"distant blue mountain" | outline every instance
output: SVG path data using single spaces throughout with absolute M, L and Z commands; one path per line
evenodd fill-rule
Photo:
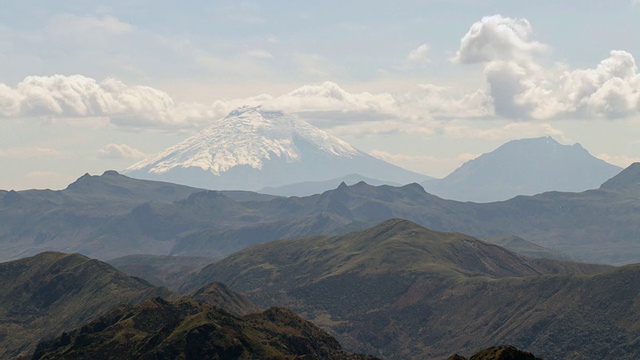
M 532 195 L 549 191 L 578 192 L 597 188 L 603 183 L 620 172 L 622 169 L 593 156 L 579 144 L 563 145 L 550 137 L 513 140 L 486 154 L 467 162 L 443 179 L 431 180 L 421 183 L 426 191 L 443 198 L 461 201 L 486 202 L 507 200 L 518 195 Z

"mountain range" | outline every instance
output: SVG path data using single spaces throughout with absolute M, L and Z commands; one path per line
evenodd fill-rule
M 637 340 L 640 335 L 640 310 L 638 306 L 640 266 L 632 265 L 619 268 L 558 261 L 526 258 L 463 234 L 431 231 L 406 220 L 392 219 L 370 229 L 334 237 L 320 236 L 271 242 L 246 249 L 204 268 L 197 277 L 182 288 L 188 290 L 213 280 L 227 283 L 232 289 L 243 292 L 259 306 L 286 306 L 333 333 L 346 348 L 388 359 L 443 359 L 453 352 L 471 353 L 489 343 L 500 344 L 509 343 L 546 359 L 637 359 L 640 353 Z
M 165 183 L 133 179 L 110 171 L 100 176 L 83 176 L 63 191 L 11 191 L 0 194 L 0 261 L 33 255 L 46 250 L 77 252 L 104 260 L 134 254 L 172 255 L 220 258 L 252 245 L 269 241 L 303 236 L 339 234 L 366 228 L 386 219 L 403 218 L 435 230 L 463 232 L 481 238 L 513 235 L 568 256 L 585 261 L 615 264 L 640 263 L 640 246 L 636 240 L 640 229 L 640 215 L 636 210 L 640 201 L 638 164 L 633 164 L 597 189 L 578 193 L 549 192 L 533 196 L 520 196 L 507 201 L 484 204 L 464 203 L 442 199 L 427 193 L 417 184 L 395 187 L 385 185 L 376 187 L 361 182 L 352 186 L 342 184 L 336 189 L 314 196 L 283 198 L 250 193 L 206 191 Z M 186 198 L 170 201 L 189 194 Z
M 0 264 L 0 349 L 2 358 L 35 359 L 111 359 L 115 358 L 166 359 L 184 358 L 285 359 L 294 358 L 317 359 L 374 360 L 374 357 L 349 353 L 329 333 L 285 308 L 272 307 L 262 312 L 245 296 L 235 292 L 222 283 L 213 282 L 191 292 L 183 294 L 172 293 L 162 288 L 153 287 L 144 280 L 129 277 L 105 263 L 75 254 L 48 252 L 32 257 Z M 478 351 L 472 358 L 485 360 L 522 359 L 534 359 L 531 354 L 517 350 L 511 346 L 499 346 Z M 589 271 L 598 267 L 583 265 L 552 267 L 548 268 Z M 452 355 L 450 359 L 465 359 L 459 355 Z M 141 257 L 141 263 L 151 259 Z
M 3 357 L 27 358 L 34 351 L 33 359 L 77 358 L 81 359 L 213 357 L 251 358 L 374 359 L 368 356 L 351 354 L 347 351 L 365 352 L 389 359 L 442 359 L 452 353 L 476 353 L 471 359 L 535 358 L 512 347 L 495 347 L 479 351 L 488 344 L 510 343 L 546 358 L 603 358 L 634 359 L 640 350 L 633 341 L 639 334 L 640 314 L 634 305 L 640 289 L 633 279 L 639 275 L 637 264 L 620 268 L 522 257 L 464 234 L 436 232 L 405 220 L 393 219 L 366 230 L 333 237 L 321 236 L 272 242 L 247 249 L 202 269 L 195 277 L 186 277 L 180 295 L 124 274 L 105 263 L 79 255 L 48 252 L 32 257 L 0 264 L 0 347 Z M 247 296 L 237 293 L 217 280 L 223 280 L 236 290 L 243 290 Z M 302 314 L 307 320 L 302 319 L 283 304 Z M 253 303 L 269 309 L 261 313 Z
M 127 168 L 123 173 L 136 178 L 166 181 L 213 190 L 258 190 L 268 187 L 275 187 L 309 181 L 325 181 L 355 173 L 369 178 L 401 184 L 429 180 L 428 176 L 414 173 L 373 157 L 336 138 L 300 119 L 280 112 L 267 111 L 260 108 L 246 106 L 235 110 L 206 129 L 176 145 L 149 157 Z
M 414 182 L 420 183 L 428 192 L 443 198 L 461 201 L 488 202 L 505 200 L 520 195 L 533 195 L 548 191 L 579 192 L 595 188 L 619 172 L 620 168 L 594 157 L 579 144 L 563 145 L 550 137 L 513 140 L 492 151 L 467 162 L 443 179 L 436 179 L 406 170 L 373 157 L 296 117 L 279 112 L 265 110 L 260 107 L 245 106 L 237 109 L 190 138 L 157 154 L 148 157 L 125 169 L 123 173 L 135 178 L 166 181 L 212 190 L 250 190 L 268 194 L 286 196 L 308 196 L 334 188 L 343 181 L 349 185 L 364 181 L 372 185 L 402 185 Z
M 623 170 L 593 156 L 579 144 L 563 145 L 550 137 L 513 140 L 492 151 L 467 162 L 443 179 L 429 180 L 421 183 L 427 192 L 443 198 L 461 201 L 483 202 L 502 201 L 521 195 L 534 195 L 549 191 L 580 192 L 597 188 L 603 183 Z

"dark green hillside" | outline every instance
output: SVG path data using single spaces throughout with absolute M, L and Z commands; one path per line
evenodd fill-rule
M 185 300 L 170 302 L 157 297 L 143 302 L 134 307 L 122 306 L 72 332 L 64 334 L 53 341 L 40 344 L 32 359 L 56 359 L 65 358 L 98 360 L 103 359 L 217 359 L 366 359 L 369 357 L 348 354 L 341 348 L 339 343 L 325 332 L 286 309 L 272 308 L 264 312 L 238 317 L 212 306 Z
M 512 346 L 506 345 L 508 346 L 496 346 L 481 350 L 470 357 L 469 360 L 543 360 L 536 357 L 531 353 L 522 351 Z M 468 360 L 464 357 L 456 354 L 449 357 L 447 360 Z
M 277 241 L 252 247 L 204 268 L 183 290 L 190 290 L 200 287 L 213 280 L 224 282 L 237 290 L 244 291 L 254 288 L 254 283 L 260 283 L 263 278 L 268 280 L 278 276 L 283 287 L 292 288 L 307 283 L 311 280 L 326 279 L 338 275 L 376 276 L 390 274 L 411 276 L 416 273 L 428 272 L 454 278 L 459 276 L 500 278 L 559 273 L 590 273 L 602 271 L 608 267 L 604 266 L 562 262 L 540 259 L 526 259 L 495 245 L 488 244 L 464 234 L 432 231 L 407 220 L 392 219 L 366 230 L 333 237 L 323 236 Z M 246 279 L 247 274 L 254 274 L 256 279 Z M 264 286 L 269 286 L 270 281 L 263 281 Z
M 213 305 L 235 315 L 246 315 L 250 313 L 254 313 L 259 311 L 259 308 L 254 305 L 245 295 L 232 291 L 227 285 L 216 282 L 212 282 L 190 293 L 185 295 L 188 298 L 200 303 L 211 305 Z
M 7 358 L 19 355 L 28 355 L 33 351 L 36 342 L 43 337 L 56 335 L 62 330 L 75 327 L 121 303 L 135 303 L 152 296 L 167 296 L 171 293 L 165 289 L 153 287 L 147 283 L 127 276 L 107 264 L 78 255 L 48 252 L 33 257 L 4 263 L 0 263 L 0 358 Z
M 482 242 L 463 234 L 434 232 L 404 220 L 391 220 L 370 229 L 337 237 L 315 237 L 274 242 L 249 248 L 205 268 L 185 290 L 213 281 L 224 281 L 233 289 L 245 293 L 260 306 L 287 306 L 319 325 L 329 329 L 349 349 L 391 359 L 442 359 L 455 352 L 471 353 L 488 344 L 509 343 L 548 359 L 570 358 L 575 359 L 636 359 L 640 354 L 640 306 L 640 265 L 620 268 L 520 257 L 499 247 Z

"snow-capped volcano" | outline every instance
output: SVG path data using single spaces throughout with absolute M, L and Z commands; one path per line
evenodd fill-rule
M 295 117 L 278 112 L 265 111 L 258 107 L 241 107 L 206 129 L 178 144 L 139 162 L 126 169 L 124 173 L 134 177 L 168 181 L 211 189 L 231 189 L 256 190 L 269 186 L 278 186 L 305 181 L 326 180 L 354 173 L 373 178 L 396 183 L 403 183 L 423 181 L 428 177 L 408 171 L 372 157 L 358 150 L 347 143 Z

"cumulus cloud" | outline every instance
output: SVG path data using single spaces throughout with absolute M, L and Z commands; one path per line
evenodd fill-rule
M 215 112 L 215 108 L 199 104 L 177 103 L 165 92 L 146 86 L 130 86 L 118 80 L 108 79 L 101 82 L 79 75 L 69 76 L 56 75 L 48 77 L 36 76 L 27 77 L 14 88 L 0 84 L 0 115 L 7 117 L 77 118 L 94 117 L 108 117 L 112 123 L 122 126 L 137 127 L 154 127 L 163 128 L 196 126 L 203 122 L 221 115 Z
M 74 125 L 99 120 L 101 125 L 105 123 L 126 128 L 145 128 L 167 130 L 183 130 L 200 128 L 211 122 L 221 118 L 237 107 L 245 105 L 255 106 L 260 105 L 269 110 L 277 110 L 300 115 L 315 121 L 324 121 L 326 126 L 337 127 L 346 132 L 356 131 L 354 124 L 362 124 L 361 130 L 368 134 L 391 131 L 428 132 L 422 123 L 435 116 L 450 118 L 487 116 L 491 108 L 491 98 L 481 89 L 468 94 L 452 88 L 423 84 L 406 94 L 351 92 L 332 82 L 302 86 L 287 93 L 277 96 L 263 94 L 255 97 L 227 100 L 217 100 L 209 104 L 177 102 L 165 92 L 147 86 L 129 85 L 114 79 L 100 81 L 79 75 L 69 76 L 28 76 L 14 88 L 0 83 L 0 117 L 41 119 L 54 124 L 62 121 Z
M 547 46 L 531 39 L 533 31 L 532 27 L 528 20 L 524 19 L 517 19 L 506 17 L 499 15 L 485 17 L 471 26 L 471 27 L 461 40 L 460 46 L 453 59 L 454 62 L 465 63 L 479 63 L 497 60 L 508 60 L 517 59 L 523 57 L 528 57 L 546 50 Z
M 417 62 L 421 62 L 428 61 L 428 54 L 430 49 L 428 45 L 426 44 L 422 44 L 415 49 L 410 52 L 407 57 L 407 61 L 414 63 Z
M 105 159 L 139 159 L 144 158 L 147 154 L 139 150 L 125 144 L 117 144 L 111 143 L 106 146 L 98 152 L 98 157 Z
M 325 83 L 314 85 L 306 85 L 296 89 L 286 94 L 274 98 L 267 102 L 265 106 L 272 109 L 284 110 L 290 112 L 309 112 L 328 111 L 351 112 L 368 112 L 388 114 L 394 114 L 398 104 L 392 95 L 387 93 L 373 94 L 367 92 L 357 93 L 351 93 L 343 89 L 333 82 L 323 82 Z
M 544 53 L 548 46 L 532 39 L 533 30 L 531 24 L 525 19 L 516 19 L 494 15 L 473 24 L 461 40 L 459 48 L 453 60 L 464 64 L 480 63 L 484 65 L 484 71 L 489 88 L 488 93 L 496 115 L 513 120 L 574 118 L 586 119 L 593 118 L 623 118 L 640 114 L 640 77 L 634 57 L 630 53 L 623 51 L 613 51 L 593 69 L 571 69 L 565 64 L 545 64 L 538 54 Z

